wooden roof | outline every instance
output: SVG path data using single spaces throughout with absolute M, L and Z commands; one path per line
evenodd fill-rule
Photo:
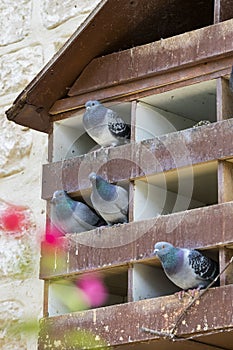
M 91 61 L 96 58 L 152 42 L 212 24 L 214 20 L 214 6 L 212 0 L 185 1 L 181 0 L 133 0 L 129 1 L 121 0 L 101 0 L 99 4 L 82 25 L 77 30 L 62 48 L 21 93 L 14 102 L 13 106 L 7 111 L 7 118 L 19 124 L 27 126 L 37 130 L 49 133 L 51 130 L 50 109 L 56 101 L 70 95 L 74 96 L 75 90 L 72 85 Z M 220 16 L 223 20 L 230 18 L 232 11 L 226 0 Z M 215 5 L 217 10 L 218 0 Z

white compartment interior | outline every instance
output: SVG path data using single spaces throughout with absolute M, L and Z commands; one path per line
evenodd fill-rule
M 53 161 L 59 161 L 77 156 L 79 156 L 89 152 L 95 147 L 100 147 L 95 142 L 85 131 L 82 123 L 82 119 L 84 111 L 78 112 L 73 116 L 64 120 L 58 121 L 54 123 L 53 154 Z M 126 123 L 131 124 L 131 103 L 120 103 L 122 104 L 109 105 L 105 105 L 118 113 Z
M 132 293 L 133 297 L 133 301 L 137 301 L 139 300 L 152 298 L 172 294 L 180 290 L 180 289 L 171 282 L 167 277 L 164 272 L 162 268 L 157 266 L 151 266 L 143 264 L 135 264 L 133 267 L 133 289 Z
M 61 279 L 57 281 L 50 282 L 49 286 L 48 297 L 48 310 L 49 316 L 61 315 L 72 312 L 81 311 L 83 310 L 83 305 L 79 296 L 77 287 L 65 279 Z M 127 302 L 128 294 L 128 271 L 126 266 L 114 268 L 106 270 L 102 273 L 104 283 L 107 289 L 108 295 L 107 299 L 104 305 L 100 306 L 106 306 L 118 304 L 122 303 Z M 62 285 L 59 294 L 57 291 L 57 285 Z M 64 304 L 63 300 L 70 302 L 70 307 Z
M 216 121 L 216 83 L 215 79 L 210 81 L 204 82 L 180 88 L 163 93 L 146 97 L 139 100 L 136 111 L 136 141 L 139 141 L 179 130 L 185 129 L 191 127 L 201 120 L 208 120 L 212 122 Z
M 136 221 L 155 217 L 158 215 L 164 215 L 189 209 L 217 203 L 217 161 L 213 162 L 205 163 L 191 167 L 187 167 L 154 175 L 149 177 L 140 179 L 135 181 L 134 190 L 134 220 Z

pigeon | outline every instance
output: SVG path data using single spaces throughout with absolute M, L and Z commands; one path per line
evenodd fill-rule
M 160 260 L 165 273 L 172 282 L 179 287 L 184 290 L 198 289 L 199 290 L 206 287 L 214 280 L 218 273 L 218 266 L 216 262 L 209 258 L 205 256 L 200 252 L 196 250 L 175 247 L 171 244 L 167 242 L 159 242 L 155 244 L 153 254 L 157 256 Z
M 229 88 L 232 93 L 233 91 L 233 65 L 232 68 L 229 81 Z
M 193 126 L 193 128 L 195 128 L 201 126 L 208 125 L 212 123 L 208 120 L 202 120 L 200 121 Z
M 91 201 L 95 209 L 103 218 L 110 226 L 115 224 L 124 223 L 128 222 L 128 216 L 127 218 L 128 210 L 128 192 L 122 187 L 115 185 L 111 184 L 106 181 L 100 176 L 93 172 L 89 176 L 92 186 Z
M 79 233 L 93 229 L 104 224 L 102 219 L 95 213 L 85 204 L 81 202 L 71 199 L 63 189 L 55 191 L 51 200 L 51 203 L 53 207 L 52 217 L 52 221 L 55 226 L 64 233 Z
M 98 144 L 102 147 L 115 146 L 123 144 L 128 143 L 130 138 L 130 129 L 129 125 L 124 122 L 117 113 L 110 109 L 103 106 L 99 101 L 93 100 L 85 103 L 86 110 L 83 116 L 83 124 L 84 128 L 91 138 Z

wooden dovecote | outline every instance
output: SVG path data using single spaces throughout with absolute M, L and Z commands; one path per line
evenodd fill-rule
M 168 241 L 178 246 L 202 249 L 217 260 L 222 270 L 232 257 L 233 169 L 233 95 L 228 88 L 228 81 L 233 61 L 233 10 L 230 1 L 200 1 L 118 0 L 103 0 L 95 10 L 61 50 L 21 94 L 7 113 L 9 120 L 49 133 L 49 163 L 43 166 L 42 198 L 49 201 L 56 189 L 64 189 L 72 196 L 89 200 L 90 192 L 89 172 L 95 171 L 105 176 L 110 182 L 118 182 L 129 189 L 130 197 L 129 223 L 115 227 L 104 227 L 77 235 L 68 233 L 63 239 L 64 260 L 56 262 L 57 252 L 55 248 L 49 266 L 45 263 L 42 250 L 40 277 L 45 280 L 45 305 L 39 342 L 39 350 L 56 345 L 58 349 L 72 349 L 64 334 L 71 330 L 88 329 L 105 340 L 108 347 L 144 349 L 194 349 L 198 346 L 203 349 L 233 349 L 232 317 L 233 313 L 232 265 L 221 275 L 219 286 L 211 289 L 190 308 L 178 324 L 178 320 L 189 300 L 179 301 L 173 293 L 177 290 L 165 277 L 157 260 L 151 256 L 154 244 L 161 240 Z M 110 291 L 111 297 L 104 307 L 83 312 L 62 313 L 58 304 L 51 306 L 50 285 L 58 279 L 71 279 L 84 273 L 97 270 L 102 271 Z M 93 98 L 100 100 L 118 112 L 131 126 L 131 143 L 113 148 L 102 149 L 90 152 L 95 144 L 85 132 L 82 125 L 83 107 L 86 101 Z M 173 342 L 162 334 L 171 332 L 176 325 L 176 337 Z M 211 124 L 196 128 L 191 127 L 202 119 L 210 120 Z M 157 335 L 143 331 L 143 327 L 157 330 Z

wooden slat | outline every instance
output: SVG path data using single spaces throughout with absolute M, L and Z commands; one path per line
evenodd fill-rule
M 89 330 L 96 336 L 96 340 L 101 339 L 105 341 L 106 346 L 119 346 L 130 342 L 131 345 L 140 342 L 146 342 L 160 339 L 157 335 L 147 333 L 142 331 L 142 327 L 144 327 L 162 332 L 170 332 L 178 318 L 190 301 L 189 297 L 180 302 L 176 296 L 167 296 L 107 307 L 45 319 L 42 320 L 39 342 L 39 350 L 53 348 L 56 343 L 56 350 L 66 349 L 69 350 L 74 349 L 75 343 L 71 343 L 75 333 L 79 330 Z M 205 333 L 217 331 L 223 328 L 233 328 L 233 322 L 232 315 L 233 285 L 223 287 L 213 288 L 200 298 L 198 302 L 187 311 L 182 320 L 177 326 L 177 336 L 184 337 L 188 335 L 202 335 Z M 161 349 L 159 342 L 153 344 L 153 349 Z M 224 333 L 221 333 L 221 337 L 224 337 Z M 76 344 L 79 349 L 81 347 Z M 171 347 L 172 343 L 167 348 Z
M 229 81 L 223 78 L 219 78 L 218 80 L 217 78 L 217 120 L 219 121 L 227 119 L 233 117 L 233 93 L 230 91 L 229 86 Z M 233 60 L 232 63 L 233 65 Z
M 220 22 L 220 14 L 221 0 L 215 0 L 214 3 L 214 22 L 215 24 Z
M 76 96 L 74 96 L 56 101 L 50 111 L 53 121 L 63 119 L 69 116 L 69 114 L 64 113 L 81 108 L 85 105 L 86 101 L 95 99 L 103 101 L 112 101 L 123 102 L 130 101 L 150 95 L 157 94 L 175 89 L 181 87 L 217 78 L 220 76 L 224 76 L 229 75 L 231 69 L 232 57 L 224 58 L 219 61 L 208 62 L 208 66 L 206 63 L 202 63 L 197 66 L 188 67 L 181 70 L 175 70 L 168 73 L 164 72 L 152 77 L 147 77 L 141 80 L 137 80 L 123 84 L 120 84 L 116 86 L 99 89 L 92 92 L 86 93 Z
M 233 201 L 228 203 L 215 205 L 181 212 L 141 221 L 130 223 L 109 228 L 104 227 L 91 231 L 78 234 L 72 234 L 66 235 L 63 239 L 63 247 L 59 250 L 54 249 L 49 255 L 45 246 L 42 245 L 42 254 L 40 276 L 43 279 L 50 279 L 55 277 L 75 274 L 103 268 L 110 268 L 127 264 L 138 261 L 151 262 L 155 259 L 152 255 L 154 244 L 158 241 L 168 241 L 178 246 L 194 248 L 202 247 L 213 247 L 233 242 L 232 229 Z M 59 262 L 59 255 L 61 258 Z
M 72 87 L 69 92 L 69 96 L 73 96 L 106 87 L 128 82 L 132 80 L 145 78 L 160 72 L 167 71 L 179 67 L 179 70 L 188 65 L 192 65 L 221 56 L 232 54 L 233 48 L 233 44 L 231 39 L 233 32 L 233 19 L 225 22 L 188 32 L 155 42 L 98 58 L 94 59 L 83 71 Z M 213 37 L 215 41 L 215 45 L 213 45 Z M 220 42 L 226 44 L 220 46 Z
M 226 161 L 219 161 L 218 166 L 218 202 L 221 203 L 233 200 L 233 163 Z
M 42 198 L 47 199 L 51 198 L 55 190 L 63 189 L 70 193 L 81 192 L 91 188 L 88 176 L 92 171 L 96 171 L 101 175 L 107 176 L 110 181 L 115 182 L 131 179 L 163 172 L 177 168 L 194 165 L 199 163 L 212 161 L 218 159 L 224 159 L 233 157 L 233 145 L 232 141 L 233 129 L 233 119 L 229 119 L 224 121 L 215 123 L 195 129 L 189 129 L 164 135 L 156 138 L 138 143 L 132 143 L 113 148 L 104 149 L 71 159 L 59 162 L 48 164 L 43 166 Z
M 63 100 L 58 100 L 50 110 L 50 114 L 55 114 L 82 106 L 83 102 L 83 97 L 74 95 L 81 95 L 85 93 L 86 100 L 92 98 L 87 94 L 94 90 L 97 99 L 107 98 L 107 93 L 101 95 L 101 91 L 114 86 L 115 92 L 113 96 L 113 89 L 108 95 L 113 97 L 131 94 L 139 91 L 151 89 L 162 84 L 168 84 L 174 81 L 174 76 L 169 81 L 169 74 L 178 69 L 180 74 L 175 75 L 175 81 L 183 79 L 178 75 L 182 74 L 182 70 L 188 67 L 196 67 L 196 73 L 192 72 L 194 78 L 198 74 L 198 70 L 203 69 L 202 75 L 210 72 L 210 68 L 201 66 L 201 64 L 232 55 L 233 51 L 233 44 L 231 39 L 233 30 L 232 27 L 233 20 L 229 20 L 224 22 L 156 42 L 134 48 L 95 59 L 90 64 L 83 72 L 69 93 L 71 97 Z M 157 80 L 141 81 L 151 77 L 155 78 L 159 74 L 165 75 Z M 225 62 L 223 67 L 218 66 L 217 70 L 225 69 L 232 65 L 232 59 L 228 66 Z M 186 80 L 192 78 L 189 76 L 185 76 Z M 213 38 L 215 38 L 215 45 L 213 45 Z M 223 41 L 226 45 L 221 45 Z M 212 66 L 212 73 L 214 69 Z
M 220 270 L 221 272 L 224 268 L 229 262 L 233 255 L 233 251 L 232 247 L 231 249 L 223 247 L 221 247 L 219 251 L 219 262 Z M 231 263 L 229 267 L 227 269 L 220 277 L 220 285 L 222 285 L 233 284 L 233 263 Z

